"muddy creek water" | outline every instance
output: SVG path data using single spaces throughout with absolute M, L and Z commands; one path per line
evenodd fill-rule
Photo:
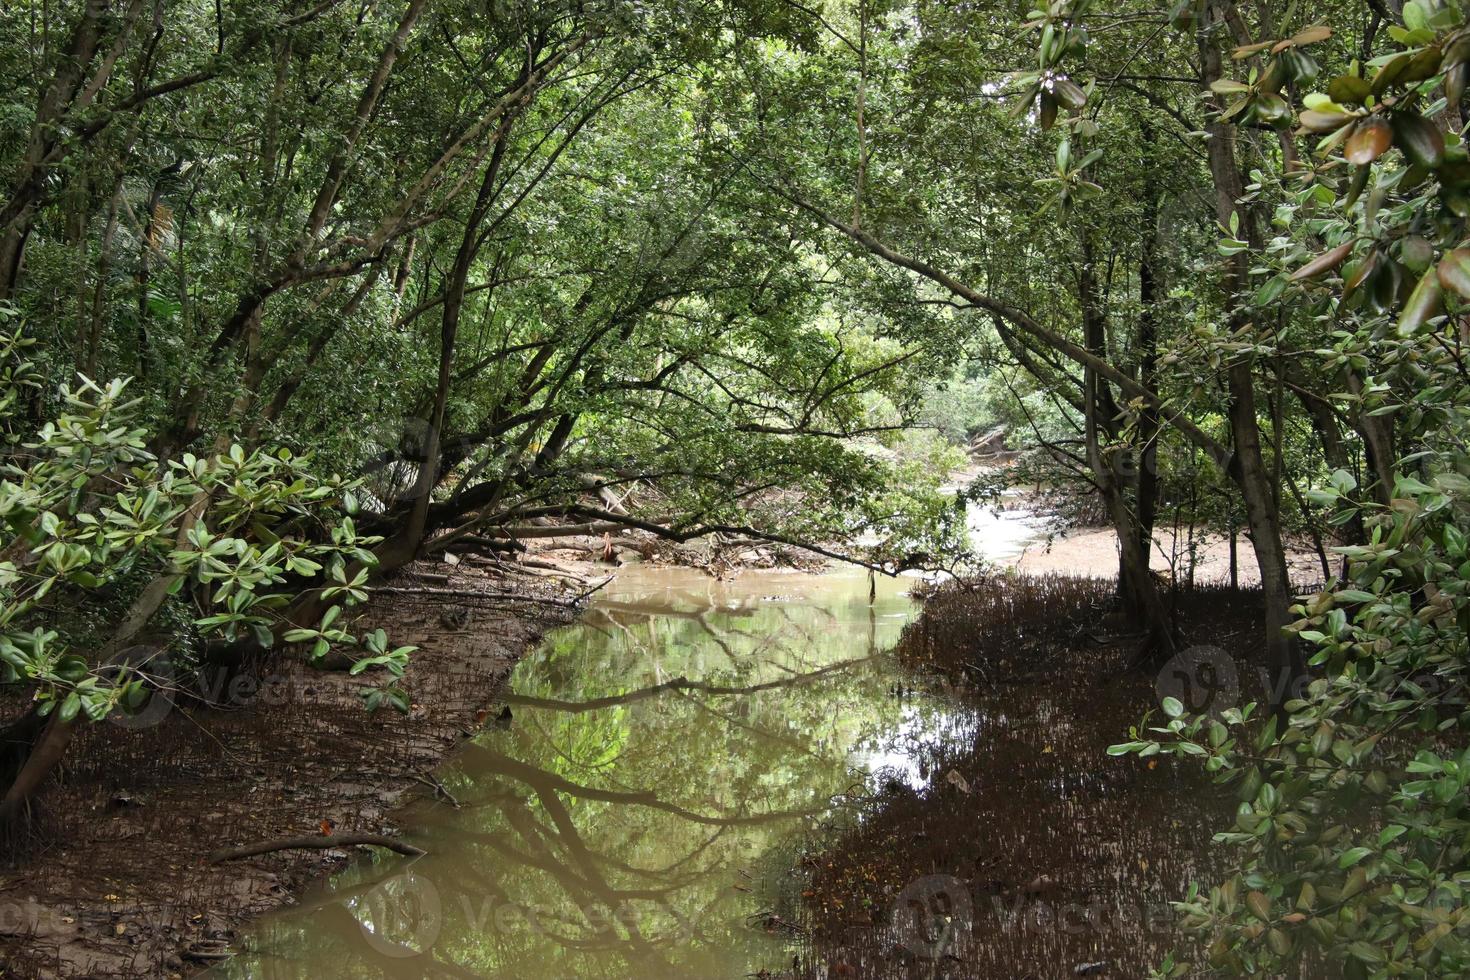
M 926 748 L 972 737 L 977 715 L 947 698 L 900 691 L 904 682 L 889 650 L 915 609 L 906 579 L 880 581 L 872 604 L 865 572 L 748 573 L 723 583 L 693 570 L 634 567 L 619 575 L 578 623 L 558 631 L 513 671 L 506 700 L 511 713 L 470 741 L 438 774 L 458 805 L 424 799 L 400 816 L 405 836 L 430 853 L 412 861 L 394 857 L 352 866 L 293 909 L 264 920 L 247 940 L 247 953 L 218 971 L 236 977 L 730 977 L 790 969 L 796 937 L 771 910 L 791 907 L 792 868 L 799 843 L 847 816 L 844 801 L 869 793 L 879 779 L 919 787 L 929 779 Z

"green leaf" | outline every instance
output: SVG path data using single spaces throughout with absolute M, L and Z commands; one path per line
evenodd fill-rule
M 72 692 L 62 701 L 59 712 L 61 722 L 71 722 L 76 718 L 82 705 L 81 699 L 77 693 Z
M 1318 133 L 1329 133 L 1334 132 L 1353 122 L 1354 116 L 1341 112 L 1322 112 L 1308 109 L 1299 114 L 1299 121 L 1304 128 L 1311 132 Z
M 1470 478 L 1456 472 L 1448 471 L 1434 475 L 1433 480 L 1434 488 L 1443 492 L 1453 494 L 1470 494 Z
M 1437 267 L 1437 277 L 1442 287 L 1455 292 L 1463 299 L 1470 300 L 1470 248 L 1459 248 L 1446 253 Z
M 1395 824 L 1390 824 L 1380 832 L 1378 844 L 1381 849 L 1407 832 L 1407 828 L 1401 825 Z
M 1349 943 L 1345 950 L 1353 957 L 1363 962 L 1374 965 L 1385 963 L 1387 958 L 1379 948 L 1361 940 Z
M 1404 25 L 1410 31 L 1420 30 L 1427 27 L 1428 19 L 1427 12 L 1414 0 L 1410 0 L 1403 5 L 1402 14 Z
M 1354 243 L 1350 240 L 1319 255 L 1293 272 L 1290 277 L 1294 282 L 1312 278 L 1337 268 L 1351 255 Z
M 1327 86 L 1327 95 L 1336 102 L 1344 104 L 1361 104 L 1372 95 L 1372 88 L 1367 81 L 1355 75 L 1342 75 L 1333 79 Z
M 1443 136 L 1433 122 L 1411 111 L 1401 110 L 1391 114 L 1390 121 L 1394 142 L 1411 162 L 1432 169 L 1438 168 L 1444 162 L 1445 146 Z
M 1221 78 L 1212 82 L 1209 87 L 1215 93 L 1223 95 L 1231 95 L 1247 93 L 1252 91 L 1251 86 L 1235 79 Z
M 1432 270 L 1423 275 L 1405 305 L 1398 321 L 1397 330 L 1400 337 L 1407 338 L 1416 335 L 1427 323 L 1442 311 L 1442 293 L 1439 276 Z
M 1393 128 L 1381 117 L 1373 116 L 1356 125 L 1344 145 L 1344 155 L 1349 162 L 1361 166 L 1365 166 L 1375 161 L 1393 144 Z
M 1052 82 L 1052 92 L 1060 104 L 1067 109 L 1075 111 L 1084 107 L 1087 101 L 1087 96 L 1083 89 L 1071 80 L 1064 78 L 1055 78 Z

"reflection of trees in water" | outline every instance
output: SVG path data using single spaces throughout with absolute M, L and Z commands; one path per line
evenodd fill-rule
M 831 811 L 831 800 L 852 788 L 848 750 L 900 725 L 903 705 L 885 695 L 892 678 L 875 666 L 879 644 L 891 642 L 871 610 L 835 612 L 803 603 L 735 602 L 687 591 L 655 606 L 604 601 L 577 626 L 557 633 L 516 672 L 511 730 L 491 732 L 468 746 L 444 779 L 464 806 L 435 808 L 430 817 L 445 823 L 422 866 L 442 892 L 445 922 L 441 936 L 415 975 L 537 977 L 716 976 L 770 951 L 769 940 L 743 926 L 754 907 L 736 887 L 779 842 Z M 405 975 L 350 943 L 340 961 L 352 976 Z M 506 921 L 499 914 L 511 908 L 529 914 Z
M 630 964 L 665 965 L 654 951 L 687 940 L 707 909 L 676 908 L 675 898 L 691 898 L 691 889 L 709 880 L 712 874 L 731 869 L 728 853 L 711 854 L 730 829 L 787 823 L 820 813 L 824 807 L 762 812 L 701 813 L 661 797 L 655 792 L 615 790 L 584 785 L 482 746 L 472 746 L 466 761 L 481 782 L 501 788 L 466 806 L 493 809 L 502 829 L 464 831 L 462 836 L 476 847 L 491 850 L 496 862 L 460 862 L 464 878 L 453 883 L 461 894 L 495 894 L 535 908 L 539 917 L 557 918 L 566 932 L 544 927 L 539 938 L 570 950 L 610 950 L 625 956 Z M 674 859 L 658 866 L 637 865 L 606 851 L 607 841 L 589 841 L 574 816 L 574 801 L 592 801 L 616 808 L 640 808 L 675 817 L 677 822 L 701 827 L 699 834 L 683 833 Z M 596 906 L 634 913 L 615 917 L 617 927 L 586 935 L 586 923 L 570 912 Z M 555 889 L 536 888 L 536 901 L 505 895 L 505 881 L 523 889 L 531 883 L 522 872 L 539 872 Z M 604 810 L 582 825 L 603 826 L 613 818 Z M 661 929 L 645 929 L 647 921 L 661 922 Z M 630 814 L 625 825 L 635 825 L 643 820 Z M 482 869 L 494 866 L 494 875 Z
M 691 609 L 662 608 L 651 612 L 646 605 L 610 601 L 589 612 L 583 623 L 611 642 L 616 632 L 627 644 L 623 651 L 641 654 L 645 664 L 659 670 L 670 649 L 692 648 L 701 654 L 711 647 L 723 654 L 727 669 L 739 675 L 763 664 L 789 671 L 783 660 L 805 663 L 813 652 L 826 653 L 839 620 L 831 611 L 820 607 L 760 604 L 748 599 L 734 607 L 702 605 Z M 874 612 L 868 607 L 868 655 L 879 653 Z M 685 635 L 669 637 L 673 642 L 661 642 L 660 634 L 680 625 L 699 632 L 698 638 Z M 853 635 L 843 635 L 844 649 L 851 653 Z M 752 620 L 757 624 L 747 628 L 737 625 L 739 620 Z M 702 671 L 708 668 L 701 660 L 693 666 Z M 606 666 L 612 666 L 617 658 L 608 658 Z M 594 676 L 593 681 L 606 682 L 603 676 Z
M 536 697 L 512 693 L 502 699 L 509 705 L 531 706 L 555 711 L 577 713 L 630 704 L 672 691 L 695 691 L 715 695 L 748 695 L 809 682 L 870 662 L 873 657 L 863 657 L 844 661 L 772 681 L 741 686 L 732 686 L 692 680 L 682 675 L 663 682 L 620 694 L 578 701 Z
M 600 950 L 657 974 L 675 968 L 652 954 L 677 948 L 684 968 L 691 947 L 707 944 L 729 949 L 741 918 L 738 871 L 775 838 L 828 811 L 830 798 L 848 788 L 844 739 L 813 740 L 812 733 L 838 724 L 856 731 L 878 725 L 873 711 L 836 722 L 832 700 L 837 688 L 863 682 L 873 656 L 853 657 L 853 630 L 833 630 L 835 618 L 808 607 L 756 604 L 733 611 L 706 605 L 690 610 L 611 608 L 592 618 L 590 632 L 568 631 L 541 655 L 554 670 L 529 671 L 506 700 L 516 710 L 513 734 L 486 740 L 467 751 L 458 780 L 471 786 L 465 809 L 484 813 L 465 834 L 486 857 L 456 864 L 465 870 L 464 893 L 504 895 L 545 912 L 548 930 L 533 937 L 495 936 L 493 952 L 479 943 L 477 963 L 505 970 L 552 944 L 569 953 Z M 593 932 L 578 912 L 593 905 L 621 909 L 614 925 Z M 607 694 L 608 679 L 649 676 L 657 680 Z M 587 763 L 606 745 L 621 746 L 615 767 Z M 584 663 L 597 662 L 602 676 L 589 678 Z M 715 669 L 705 658 L 718 650 Z

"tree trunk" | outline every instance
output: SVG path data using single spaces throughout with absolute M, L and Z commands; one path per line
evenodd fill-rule
M 1251 363 L 1241 359 L 1228 368 L 1226 380 L 1229 397 L 1228 415 L 1234 448 L 1227 470 L 1242 494 L 1247 524 L 1257 558 L 1265 606 L 1265 654 L 1272 675 L 1267 700 L 1272 713 L 1280 710 L 1296 682 L 1305 675 L 1305 662 L 1295 638 L 1283 631 L 1290 622 L 1291 591 L 1279 514 L 1274 505 L 1274 492 L 1262 452 Z M 1228 229 L 1237 219 L 1240 236 L 1256 244 L 1260 238 L 1246 208 L 1237 209 L 1237 202 L 1244 197 L 1244 185 L 1235 156 L 1235 127 L 1217 118 L 1207 124 L 1209 165 L 1215 187 L 1217 220 Z M 1199 40 L 1203 83 L 1207 87 L 1222 77 L 1222 59 L 1217 40 L 1228 33 L 1226 0 L 1210 0 L 1207 17 L 1202 19 Z M 1249 253 L 1243 252 L 1228 258 L 1223 286 L 1232 307 L 1248 289 Z M 1247 325 L 1242 312 L 1231 315 L 1229 326 L 1233 332 Z
M 250 423 L 246 431 L 246 440 L 253 444 L 257 442 L 263 425 L 275 422 L 284 410 L 322 354 L 339 332 L 355 315 L 379 278 L 381 267 L 376 267 L 365 278 L 348 302 L 328 324 L 320 328 L 311 341 L 302 362 L 294 367 L 280 385 L 259 417 Z
M 447 404 L 454 381 L 455 347 L 466 294 L 469 273 L 482 246 L 480 231 L 497 194 L 498 180 L 514 115 L 509 115 L 496 131 L 494 147 L 470 213 L 467 217 L 457 252 L 444 286 L 445 293 L 441 316 L 440 355 L 435 393 L 429 415 L 425 454 L 411 507 L 401 528 L 380 547 L 380 568 L 401 566 L 418 555 L 428 530 L 428 515 L 434 488 L 442 477 L 440 466 Z M 522 77 L 529 75 L 532 65 L 528 58 Z
M 1157 256 L 1159 192 L 1157 183 L 1151 183 L 1145 197 L 1140 247 L 1139 280 L 1140 310 L 1138 344 L 1140 363 L 1140 383 L 1157 396 L 1157 364 L 1158 356 L 1156 304 L 1158 300 L 1156 260 Z M 1156 521 L 1159 482 L 1157 444 L 1160 433 L 1160 418 L 1154 403 L 1148 403 L 1141 410 L 1138 428 L 1139 444 L 1137 470 L 1136 508 L 1141 546 L 1147 551 L 1153 548 L 1153 534 Z M 1152 127 L 1145 125 L 1141 135 L 1147 152 L 1153 147 Z
M 1228 376 L 1231 399 L 1228 413 L 1235 449 L 1230 473 L 1239 488 L 1245 505 L 1247 524 L 1257 559 L 1265 602 L 1266 649 L 1268 661 L 1273 671 L 1271 701 L 1273 711 L 1288 697 L 1289 687 L 1305 674 L 1305 663 L 1295 638 L 1284 632 L 1286 626 L 1294 620 L 1290 613 L 1291 591 L 1279 514 L 1275 508 L 1272 483 L 1262 455 L 1250 365 L 1243 361 L 1231 367 Z
M 99 349 L 107 318 L 106 309 L 108 281 L 111 271 L 113 250 L 123 189 L 123 177 L 119 175 L 108 207 L 92 293 L 89 323 L 82 348 L 77 359 L 79 371 L 90 379 L 97 380 L 99 361 Z
M 36 211 L 45 190 L 51 152 L 64 133 L 58 123 L 81 89 L 84 78 L 96 55 L 110 6 L 109 0 L 87 0 L 68 43 L 66 52 L 58 61 L 56 70 L 39 103 L 26 149 L 18 167 L 17 178 L 0 209 L 0 299 L 11 298 L 17 285 L 22 264 L 22 255 Z
M 1368 464 L 1374 476 L 1371 487 L 1374 499 L 1383 506 L 1388 506 L 1391 502 L 1396 481 L 1395 472 L 1397 457 L 1394 445 L 1392 416 L 1373 416 L 1360 409 L 1355 414 L 1355 426 L 1363 440 Z M 1354 371 L 1349 371 L 1347 375 L 1348 389 L 1356 397 L 1360 398 L 1365 390 L 1362 378 Z
M 1149 569 L 1149 555 L 1136 514 L 1129 510 L 1125 487 L 1119 477 L 1118 456 L 1113 452 L 1105 452 L 1100 440 L 1112 422 L 1109 412 L 1116 412 L 1115 404 L 1096 371 L 1089 365 L 1084 371 L 1085 436 L 1089 469 L 1110 515 L 1119 545 L 1119 597 L 1130 625 L 1148 631 L 1153 654 L 1172 654 L 1174 644 L 1167 611 Z M 1084 342 L 1089 352 L 1098 357 L 1106 358 L 1104 319 L 1099 303 L 1090 242 L 1084 237 L 1081 254 L 1082 264 L 1079 276 L 1079 297 L 1083 316 Z
M 1324 399 L 1309 396 L 1299 392 L 1299 400 L 1309 417 L 1321 447 L 1326 465 L 1330 470 L 1352 472 L 1354 468 L 1340 431 L 1336 414 Z M 1350 544 L 1363 544 L 1366 540 L 1366 531 L 1361 511 L 1355 508 L 1352 519 L 1343 528 Z M 1355 489 L 1348 495 L 1355 503 L 1361 499 L 1361 489 Z M 1342 560 L 1342 575 L 1346 579 L 1347 561 L 1346 556 Z
M 61 760 L 77 729 L 79 716 L 67 721 L 61 721 L 59 710 L 54 710 L 44 730 L 0 802 L 0 827 L 11 827 L 24 815 L 29 803 L 50 773 Z

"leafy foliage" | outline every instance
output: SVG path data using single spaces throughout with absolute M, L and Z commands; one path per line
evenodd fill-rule
M 145 449 L 145 431 L 134 423 L 137 401 L 127 399 L 125 380 L 99 385 L 84 378 L 60 394 L 65 408 L 31 439 L 11 446 L 0 478 L 0 514 L 9 542 L 0 569 L 0 683 L 28 685 L 43 717 L 55 710 L 65 722 L 83 714 L 92 722 L 144 697 L 144 682 L 134 671 L 165 651 L 149 647 L 138 662 L 97 657 L 98 648 L 124 654 L 114 632 L 90 649 L 81 642 L 92 638 L 53 627 L 56 605 L 88 601 L 147 577 L 194 611 L 188 617 L 198 641 L 251 639 L 268 648 L 285 607 L 303 590 L 312 589 L 328 604 L 318 629 L 289 629 L 282 638 L 289 643 L 311 642 L 310 656 L 318 661 L 335 647 L 365 647 L 354 673 L 382 663 L 399 676 L 411 647 L 389 652 L 380 631 L 360 640 L 336 624 L 345 608 L 362 603 L 375 538 L 359 534 L 350 514 L 352 495 L 348 484 L 312 477 L 305 460 L 284 450 L 271 454 L 232 445 L 216 454 L 161 462 Z M 34 342 L 9 328 L 0 338 L 8 357 L 3 401 L 14 405 L 38 383 L 23 356 Z M 126 630 L 125 618 L 109 626 Z
M 1310 496 L 1341 526 L 1360 525 L 1366 537 L 1334 549 L 1347 559 L 1346 574 L 1298 606 L 1294 633 L 1315 648 L 1311 674 L 1279 714 L 1265 718 L 1254 706 L 1191 717 L 1177 701 L 1164 701 L 1165 722 L 1112 749 L 1115 754 L 1168 752 L 1197 759 L 1240 794 L 1235 826 L 1215 839 L 1240 849 L 1240 873 L 1179 903 L 1186 925 L 1205 938 L 1210 966 L 1234 974 L 1277 973 L 1303 957 L 1330 961 L 1345 976 L 1441 976 L 1462 973 L 1467 964 L 1464 888 L 1470 869 L 1464 844 L 1465 674 L 1470 607 L 1466 606 L 1467 417 L 1460 332 L 1459 256 L 1464 240 L 1465 147 L 1456 130 L 1469 42 L 1459 7 L 1411 1 L 1404 8 L 1404 24 L 1390 29 L 1393 51 L 1351 66 L 1291 108 L 1286 100 L 1318 77 L 1318 63 L 1305 50 L 1332 35 L 1326 26 L 1310 25 L 1283 40 L 1242 45 L 1236 60 L 1255 61 L 1246 80 L 1217 80 L 1214 91 L 1232 98 L 1221 118 L 1244 117 L 1284 129 L 1295 115 L 1304 132 L 1322 134 L 1309 163 L 1274 179 L 1262 173 L 1248 190 L 1254 202 L 1275 204 L 1275 237 L 1254 257 L 1264 284 L 1240 300 L 1254 317 L 1331 325 L 1304 355 L 1325 375 L 1363 371 L 1365 383 L 1329 397 L 1357 404 L 1368 417 L 1392 417 L 1400 452 L 1396 472 L 1374 501 L 1361 498 L 1353 475 L 1339 469 Z M 1223 229 L 1222 255 L 1256 248 L 1237 224 Z M 1182 975 L 1188 966 L 1165 964 L 1165 974 Z M 1271 343 L 1285 345 L 1300 338 L 1279 334 Z

